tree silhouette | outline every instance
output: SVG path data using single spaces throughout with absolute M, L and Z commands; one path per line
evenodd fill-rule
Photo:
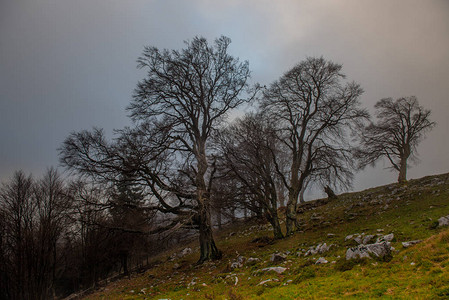
M 427 110 L 420 106 L 416 97 L 412 96 L 408 97 L 400 98 L 395 101 L 391 98 L 382 99 L 375 104 L 377 122 L 370 124 L 364 128 L 361 146 L 357 149 L 356 153 L 360 161 L 360 167 L 363 168 L 368 165 L 374 165 L 380 158 L 385 157 L 389 160 L 393 169 L 399 172 L 398 178 L 398 182 L 402 182 L 406 181 L 407 175 L 407 160 L 416 153 L 416 147 L 422 140 L 427 132 L 431 130 L 436 124 L 430 120 L 431 111 Z
M 342 66 L 322 58 L 308 58 L 292 68 L 266 89 L 263 96 L 261 108 L 276 121 L 278 133 L 280 137 L 279 141 L 284 144 L 291 159 L 289 169 L 285 172 L 277 167 L 278 174 L 282 177 L 282 181 L 289 193 L 287 205 L 286 219 L 287 235 L 291 234 L 295 229 L 297 204 L 300 193 L 308 177 L 313 176 L 319 179 L 325 178 L 333 182 L 349 184 L 352 177 L 352 163 L 351 150 L 352 146 L 348 137 L 349 132 L 361 125 L 364 120 L 368 118 L 368 114 L 365 110 L 360 108 L 359 96 L 364 92 L 359 85 L 353 82 L 342 85 L 341 80 L 345 77 L 341 72 Z
M 71 169 L 97 177 L 116 180 L 120 174 L 130 174 L 134 176 L 151 191 L 154 208 L 166 213 L 190 218 L 190 224 L 195 226 L 199 231 L 200 248 L 201 252 L 199 263 L 209 259 L 219 258 L 221 254 L 214 243 L 210 215 L 211 199 L 210 194 L 214 176 L 214 169 L 210 160 L 211 151 L 209 140 L 215 130 L 224 120 L 228 111 L 249 100 L 244 96 L 250 74 L 247 62 L 242 62 L 228 53 L 230 38 L 220 36 L 211 46 L 204 38 L 196 37 L 191 41 L 186 43 L 186 47 L 179 51 L 160 50 L 155 47 L 146 47 L 142 55 L 138 60 L 138 67 L 147 70 L 147 76 L 138 83 L 131 103 L 128 108 L 131 117 L 135 124 L 135 128 L 122 130 L 116 141 L 110 144 L 105 140 L 101 130 L 90 132 L 73 133 L 65 142 L 61 150 L 61 162 Z

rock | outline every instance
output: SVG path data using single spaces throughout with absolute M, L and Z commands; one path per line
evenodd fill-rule
M 346 260 L 348 260 L 360 258 L 370 258 L 370 256 L 368 252 L 363 249 L 359 249 L 359 245 L 358 247 L 350 248 L 347 250 L 346 255 Z
M 449 214 L 448 216 L 444 216 L 438 219 L 439 227 L 448 226 L 449 224 Z
M 361 258 L 372 258 L 372 256 L 379 257 L 377 258 L 382 258 L 391 254 L 391 247 L 389 243 L 390 242 L 381 242 L 383 243 L 379 243 L 364 245 L 360 245 L 356 247 L 350 248 L 347 250 L 346 255 L 346 260 Z
M 275 263 L 284 261 L 285 259 L 286 261 L 286 256 L 282 254 L 276 253 L 275 253 L 271 255 L 270 260 L 270 261 Z
M 246 264 L 249 265 L 253 265 L 260 261 L 260 259 L 259 258 L 255 258 L 251 257 L 247 259 Z
M 345 241 L 347 241 L 353 239 L 354 235 L 349 235 L 345 237 Z
M 333 237 L 335 237 L 335 234 L 331 233 L 329 233 L 326 235 L 330 238 Z
M 176 262 L 173 266 L 173 269 L 179 269 L 180 267 L 181 266 L 177 263 Z
M 390 242 L 394 239 L 394 235 L 395 234 L 391 233 L 387 235 L 386 235 L 383 237 L 384 241 L 389 242 Z
M 406 248 L 410 247 L 414 245 L 422 242 L 422 240 L 414 240 L 412 241 L 402 242 L 402 246 L 405 248 Z
M 363 237 L 362 244 L 368 244 L 374 237 L 374 235 L 367 235 Z
M 395 234 L 391 233 L 383 236 L 382 235 L 377 238 L 376 243 L 380 243 L 384 241 L 386 242 L 390 242 L 394 239 L 394 235 Z
M 259 283 L 258 285 L 263 285 L 264 284 L 272 281 L 272 279 L 269 279 L 265 280 Z
M 328 246 L 326 243 L 324 243 L 320 245 L 317 245 L 316 250 L 318 253 L 322 254 L 328 251 L 329 251 L 330 247 L 333 246 L 332 244 Z
M 180 257 L 188 255 L 192 253 L 192 249 L 187 247 L 188 248 L 184 248 L 180 253 L 179 256 L 182 256 Z
M 354 241 L 358 244 L 362 244 L 363 240 L 361 235 L 360 235 L 356 237 L 355 236 Z
M 320 257 L 315 263 L 316 264 L 327 264 L 328 262 L 324 257 Z
M 231 262 L 230 266 L 231 270 L 238 268 L 242 268 L 244 264 L 245 260 L 245 257 L 241 256 L 239 256 L 232 262 Z
M 267 267 L 269 268 L 264 268 L 259 271 L 264 272 L 268 272 L 273 271 L 279 274 L 281 274 L 287 270 L 287 268 L 281 267 Z
M 304 255 L 305 256 L 313 255 L 318 254 L 322 254 L 328 251 L 333 245 L 334 244 L 328 245 L 325 243 L 321 243 L 315 246 L 310 247 Z

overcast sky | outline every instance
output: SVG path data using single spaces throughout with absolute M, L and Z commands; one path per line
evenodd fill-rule
M 222 34 L 232 38 L 230 53 L 250 62 L 253 82 L 270 83 L 307 56 L 321 56 L 342 64 L 348 79 L 360 83 L 365 91 L 361 100 L 364 106 L 371 110 L 375 102 L 384 97 L 399 97 L 415 95 L 423 106 L 432 110 L 432 119 L 439 123 L 418 148 L 420 163 L 409 170 L 409 178 L 418 178 L 426 175 L 449 172 L 449 1 L 373 0 L 312 1 L 260 0 L 247 1 L 121 0 L 0 0 L 0 181 L 5 181 L 18 169 L 39 176 L 47 167 L 58 166 L 58 148 L 70 132 L 102 126 L 111 136 L 113 128 L 121 128 L 130 123 L 125 110 L 137 82 L 144 74 L 136 68 L 136 60 L 146 45 L 172 49 L 181 49 L 184 41 L 198 35 L 212 40 Z M 387 165 L 380 162 L 376 168 L 369 168 L 357 174 L 354 189 L 358 190 L 396 181 L 397 174 L 384 169 Z

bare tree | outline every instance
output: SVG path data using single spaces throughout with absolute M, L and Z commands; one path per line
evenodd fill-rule
M 20 171 L 15 173 L 10 182 L 3 185 L 0 194 L 0 205 L 1 213 L 4 218 L 2 223 L 4 231 L 2 244 L 3 248 L 3 268 L 7 275 L 4 279 L 7 281 L 3 285 L 7 288 L 1 291 L 2 298 L 11 299 L 31 299 L 30 288 L 32 277 L 32 273 L 27 271 L 27 267 L 30 263 L 31 255 L 30 251 L 31 249 L 33 224 L 34 212 L 35 208 L 32 202 L 33 194 L 33 180 L 31 176 L 27 176 Z
M 359 98 L 363 91 L 359 85 L 353 82 L 342 85 L 341 80 L 345 77 L 341 72 L 342 66 L 322 58 L 308 58 L 298 64 L 271 85 L 265 90 L 261 105 L 262 109 L 272 116 L 277 124 L 281 142 L 288 150 L 291 162 L 287 172 L 278 167 L 278 172 L 289 194 L 288 197 L 286 217 L 287 235 L 294 233 L 295 227 L 298 198 L 307 178 L 314 175 L 330 180 L 335 183 L 349 184 L 352 178 L 351 153 L 351 146 L 348 136 L 352 129 L 358 126 L 369 116 L 365 110 L 359 108 Z
M 69 241 L 70 253 L 67 259 L 71 263 L 67 266 L 70 279 L 73 283 L 72 289 L 76 291 L 81 288 L 88 288 L 96 285 L 101 278 L 107 276 L 115 263 L 112 253 L 115 251 L 114 237 L 108 227 L 108 222 L 107 189 L 103 186 L 96 184 L 89 184 L 82 180 L 78 179 L 70 183 L 68 189 L 73 204 L 70 216 L 72 220 L 70 231 L 71 236 Z
M 265 216 L 272 226 L 275 238 L 283 238 L 283 234 L 280 226 L 278 214 L 278 176 L 275 169 L 275 164 L 273 159 L 273 155 L 280 156 L 275 131 L 269 122 L 263 119 L 261 115 L 248 114 L 244 118 L 236 120 L 235 123 L 223 130 L 219 139 L 220 149 L 221 147 L 219 164 L 220 163 L 221 171 L 225 173 L 227 177 L 238 182 L 237 184 L 233 185 L 233 194 L 228 196 L 240 201 L 252 210 L 257 212 L 261 207 L 265 213 Z
M 62 179 L 56 169 L 50 167 L 41 179 L 37 181 L 35 185 L 34 197 L 37 218 L 33 235 L 37 243 L 34 254 L 35 266 L 34 274 L 35 285 L 35 289 L 34 293 L 44 299 L 55 295 L 55 289 L 54 285 L 55 281 L 59 276 L 62 268 L 61 259 L 58 247 L 58 243 L 63 235 L 68 230 L 68 212 L 72 204 L 66 192 L 66 188 Z
M 382 99 L 375 104 L 377 123 L 372 123 L 365 127 L 363 131 L 363 139 L 361 145 L 355 152 L 360 160 L 360 167 L 362 168 L 368 165 L 374 165 L 380 158 L 385 157 L 389 160 L 393 169 L 399 172 L 398 182 L 402 182 L 406 181 L 407 175 L 407 162 L 410 157 L 414 157 L 417 145 L 421 142 L 427 132 L 431 130 L 436 124 L 430 120 L 431 111 L 427 110 L 420 106 L 415 96 L 400 98 L 395 101 L 391 98 Z
M 250 75 L 247 62 L 242 63 L 227 52 L 231 39 L 224 37 L 218 38 L 212 46 L 203 38 L 196 37 L 191 41 L 186 43 L 186 48 L 180 51 L 160 50 L 154 47 L 146 47 L 138 62 L 138 67 L 148 71 L 146 78 L 138 83 L 133 99 L 129 107 L 130 115 L 136 125 L 136 130 L 123 130 L 115 145 L 108 144 L 100 132 L 75 134 L 67 139 L 61 151 L 61 161 L 70 168 L 100 177 L 115 177 L 124 172 L 133 172 L 151 191 L 154 199 L 157 203 L 156 208 L 163 212 L 180 215 L 189 215 L 198 227 L 201 253 L 199 263 L 209 259 L 219 258 L 221 254 L 214 242 L 210 218 L 210 195 L 214 169 L 209 159 L 210 153 L 209 139 L 215 130 L 223 121 L 230 110 L 247 101 L 242 95 L 247 88 L 247 81 Z
M 62 268 L 58 246 L 67 224 L 67 214 L 69 203 L 62 180 L 55 169 L 49 169 L 41 180 L 34 181 L 31 176 L 26 176 L 20 171 L 15 173 L 11 181 L 3 186 L 0 192 L 0 213 L 3 217 L 2 223 L 4 231 L 2 235 L 2 260 L 1 267 L 7 276 L 2 280 L 6 280 L 5 289 L 0 292 L 5 294 L 8 299 L 47 299 L 55 296 L 55 281 L 59 276 Z

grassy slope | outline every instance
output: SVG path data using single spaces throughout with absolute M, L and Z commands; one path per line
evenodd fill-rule
M 220 233 L 217 238 L 219 248 L 224 251 L 224 258 L 217 262 L 210 262 L 198 267 L 193 267 L 198 252 L 172 262 L 167 259 L 170 253 L 160 258 L 156 265 L 145 273 L 112 284 L 88 297 L 88 299 L 293 299 L 360 298 L 442 298 L 449 298 L 449 230 L 435 228 L 436 219 L 449 214 L 449 173 L 410 181 L 405 187 L 394 184 L 360 192 L 340 195 L 339 199 L 300 214 L 304 230 L 291 237 L 262 247 L 250 241 L 257 237 L 272 235 L 264 226 L 239 225 L 240 230 L 230 236 L 231 229 Z M 356 233 L 377 234 L 379 228 L 383 234 L 394 233 L 395 237 L 392 244 L 397 250 L 389 262 L 369 260 L 352 264 L 345 261 L 344 257 L 347 248 L 353 245 L 351 241 L 344 242 L 347 235 Z M 296 255 L 301 251 L 322 242 L 337 244 L 323 255 L 330 263 L 316 266 L 314 262 L 320 255 L 305 257 Z M 256 264 L 231 271 L 228 264 L 238 256 L 261 258 Z M 271 263 L 269 257 L 274 252 L 288 252 L 287 260 L 278 264 Z M 281 266 L 289 268 L 282 274 L 255 272 L 268 266 Z M 423 238 L 423 242 L 407 249 L 402 248 L 401 242 Z M 265 285 L 258 285 L 262 280 L 273 279 Z M 175 264 L 180 265 L 178 269 L 174 268 Z

